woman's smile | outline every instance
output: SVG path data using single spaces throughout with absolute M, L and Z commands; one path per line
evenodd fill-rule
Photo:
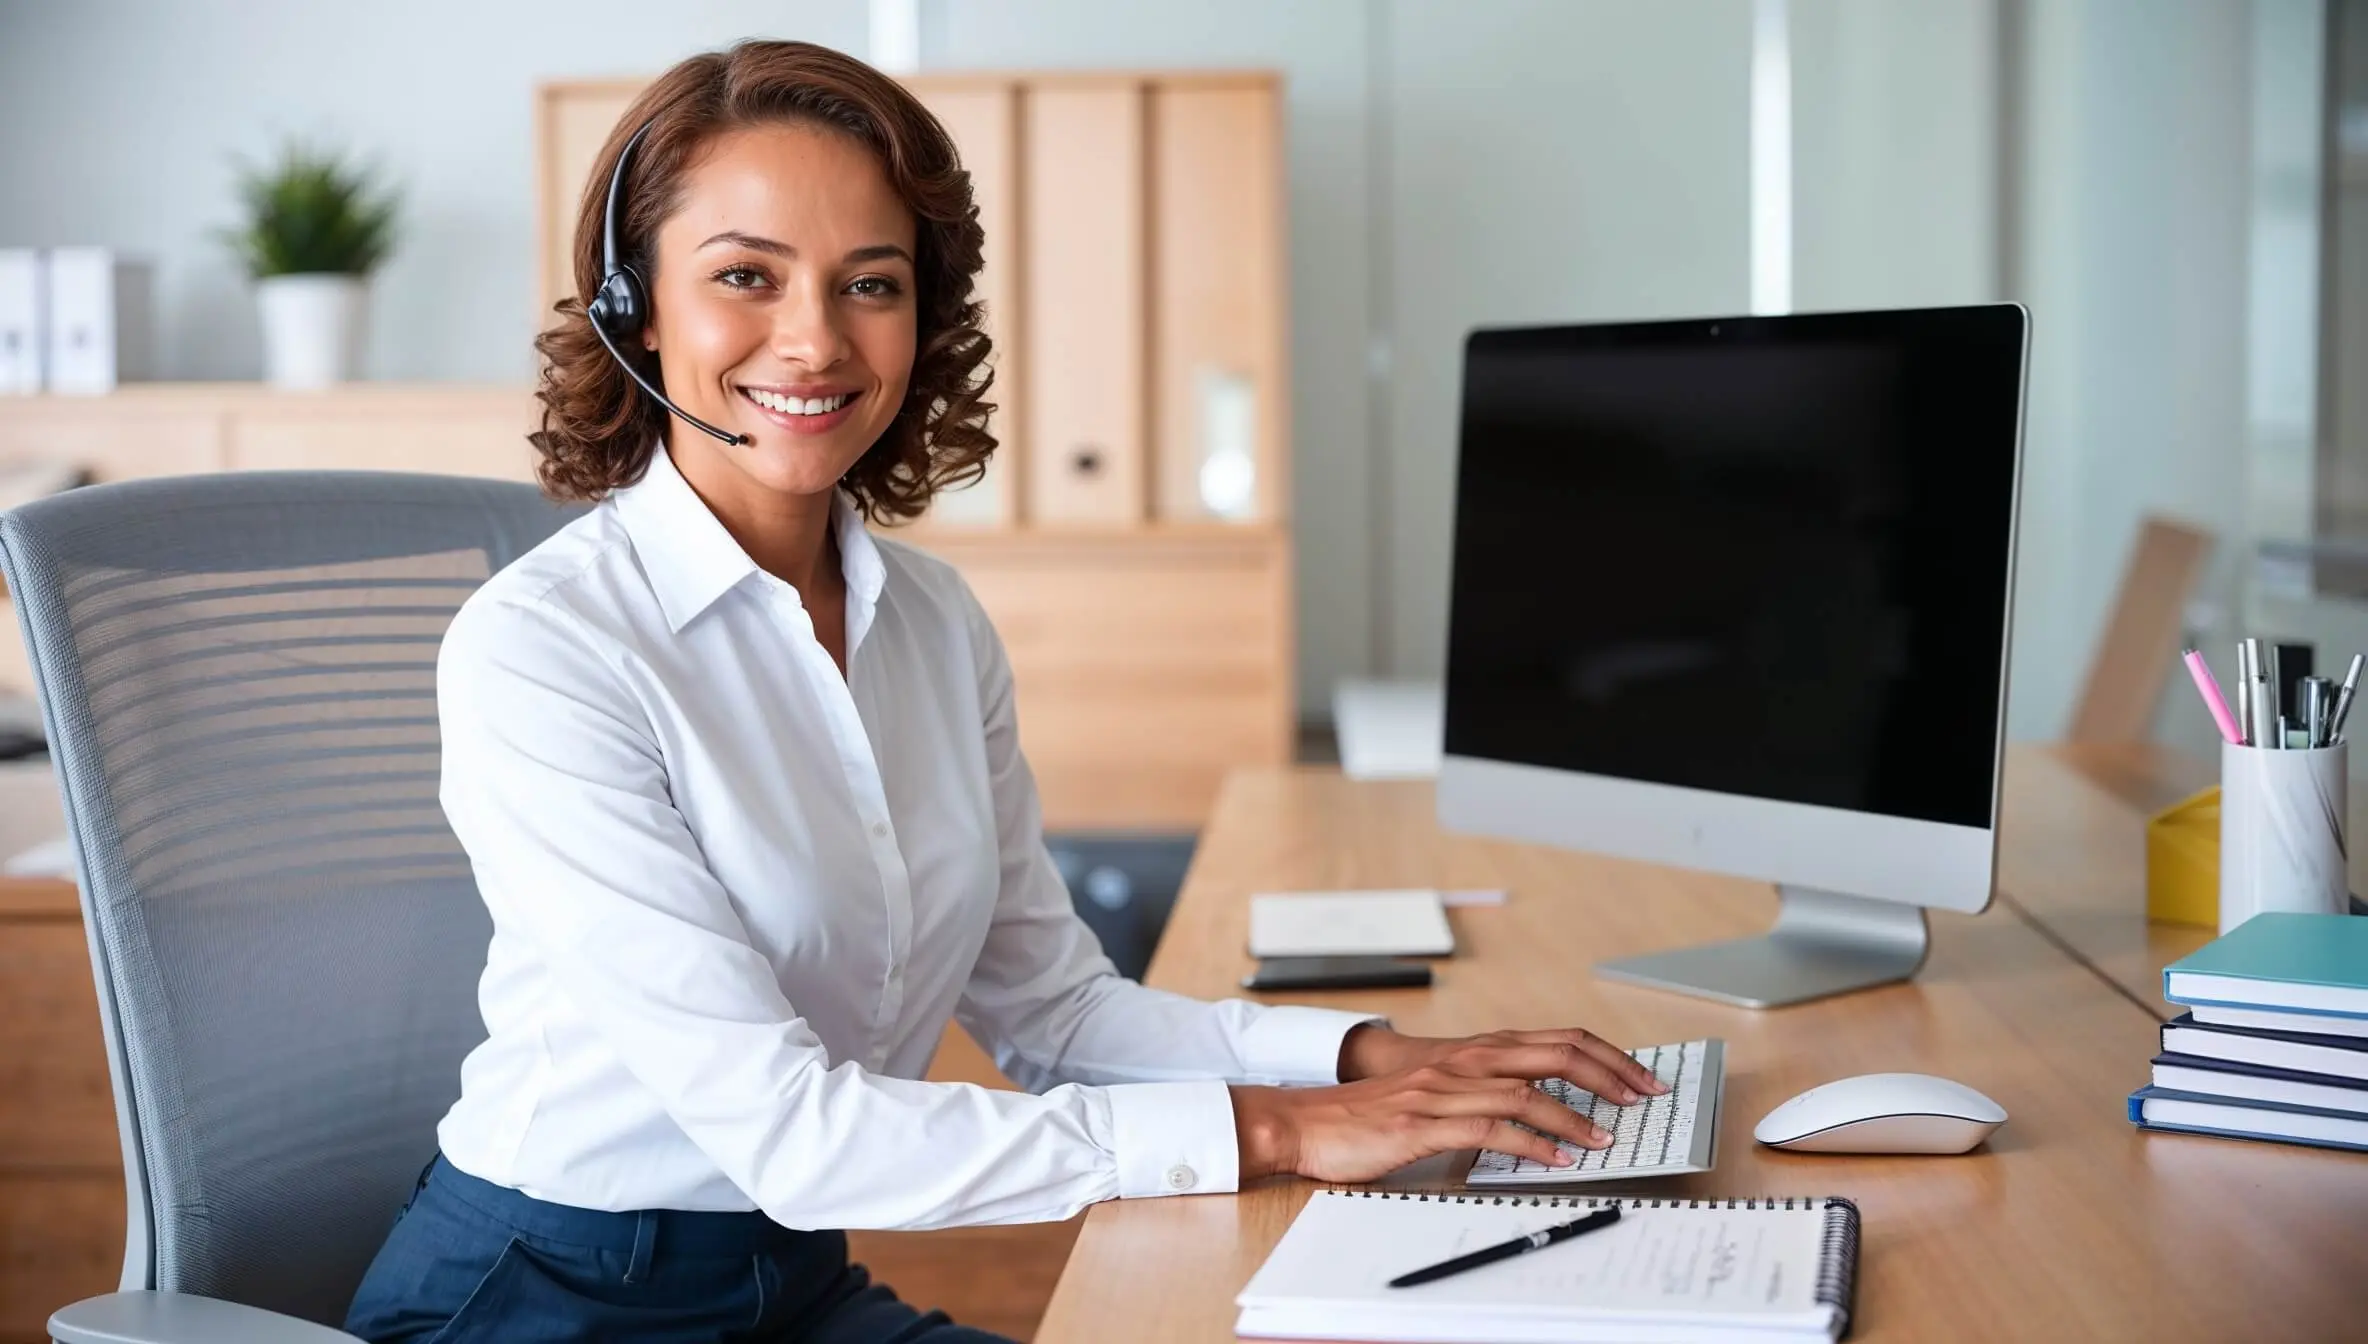
M 794 434 L 817 435 L 828 433 L 847 423 L 854 416 L 861 393 L 853 390 L 839 391 L 798 386 L 788 388 L 743 386 L 735 388 L 741 397 L 754 405 L 768 420 Z

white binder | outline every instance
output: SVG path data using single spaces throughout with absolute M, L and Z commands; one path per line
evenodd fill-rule
M 151 267 L 101 247 L 70 247 L 51 250 L 48 260 L 48 384 L 54 393 L 97 394 L 111 391 L 117 384 L 149 378 L 152 346 Z
M 38 251 L 25 248 L 0 248 L 0 395 L 40 393 L 44 385 L 43 364 L 45 356 L 44 311 L 44 259 Z

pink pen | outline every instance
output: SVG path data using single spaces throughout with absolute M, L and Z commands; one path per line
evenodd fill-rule
M 2230 710 L 2200 651 L 2190 648 L 2184 652 L 2183 659 L 2223 737 L 2229 744 L 2244 745 L 2244 739 Z

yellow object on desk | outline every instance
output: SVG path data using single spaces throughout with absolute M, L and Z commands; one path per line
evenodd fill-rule
M 2146 825 L 2146 875 L 2148 916 L 2150 920 L 2218 928 L 2221 789 L 2215 785 L 2151 816 Z

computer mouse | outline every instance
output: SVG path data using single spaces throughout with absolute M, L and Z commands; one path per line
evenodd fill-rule
M 1815 1087 L 1775 1107 L 1753 1129 L 1757 1141 L 1783 1149 L 1809 1152 L 1951 1154 L 1966 1152 L 1982 1143 L 2009 1118 L 2002 1107 L 1975 1089 L 1945 1078 L 1915 1073 L 1880 1073 L 1849 1077 Z

